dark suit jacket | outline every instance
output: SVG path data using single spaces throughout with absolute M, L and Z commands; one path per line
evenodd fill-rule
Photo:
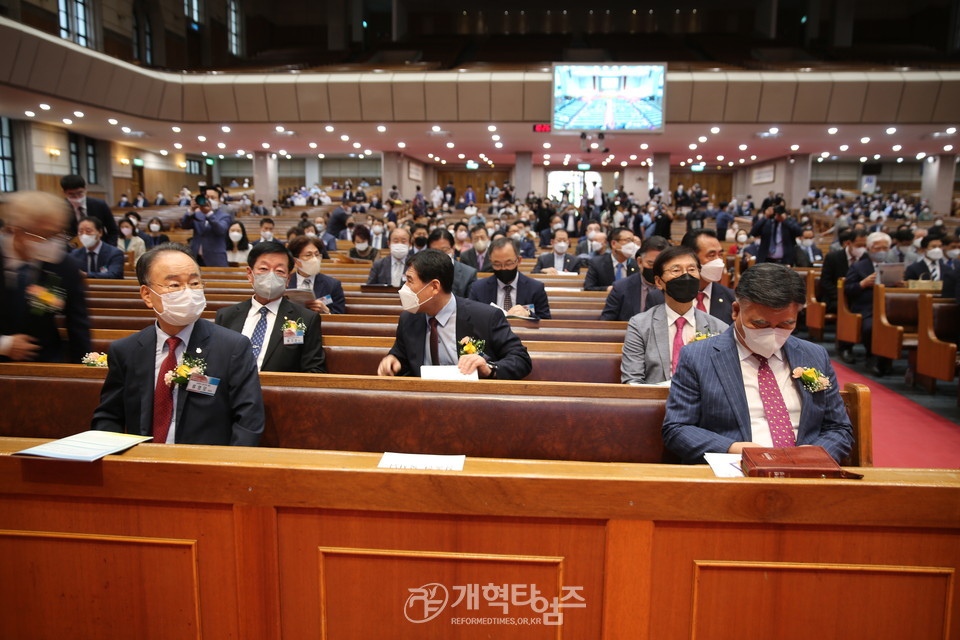
M 328 225 L 327 233 L 338 239 L 340 234 L 346 228 L 349 214 L 343 206 L 339 206 L 331 213 Z
M 367 284 L 392 285 L 391 279 L 393 258 L 387 250 L 385 257 L 376 260 L 371 268 L 368 277 Z M 405 278 L 401 274 L 401 286 L 405 282 Z
M 455 298 L 457 306 L 456 321 L 456 337 L 458 342 L 465 337 L 486 340 L 485 355 L 488 361 L 495 362 L 500 366 L 496 379 L 522 379 L 532 371 L 532 362 L 526 348 L 511 329 L 502 312 L 487 305 L 463 298 Z M 413 314 L 403 311 L 400 317 L 394 346 L 390 349 L 390 354 L 398 358 L 402 367 L 399 375 L 420 377 L 420 368 L 427 358 L 424 352 L 427 330 L 427 316 L 422 313 Z
M 540 319 L 551 319 L 548 299 L 544 284 L 519 272 L 514 297 L 514 304 L 524 305 L 533 304 L 535 309 L 532 317 Z M 472 287 L 470 293 L 470 299 L 479 302 L 488 304 L 492 303 L 496 304 L 498 291 L 496 276 L 489 276 L 476 282 Z
M 757 258 L 758 263 L 766 261 L 774 242 L 775 231 L 777 224 L 774 219 L 761 216 L 749 232 L 750 237 L 761 237 Z M 796 239 L 802 232 L 800 225 L 793 218 L 787 217 L 780 223 L 781 231 L 781 240 L 783 248 L 783 254 L 782 259 L 784 264 L 794 265 L 795 256 Z
M 907 266 L 904 273 L 904 280 L 929 280 L 931 275 L 929 268 L 925 260 L 923 258 Z M 938 260 L 940 279 L 943 280 L 949 269 L 945 260 Z
M 206 359 L 206 375 L 221 379 L 216 393 L 212 396 L 186 391 L 185 385 L 179 389 L 175 408 L 176 424 L 176 444 L 195 444 L 257 446 L 264 427 L 264 413 L 260 382 L 250 341 L 240 334 L 200 318 L 196 322 L 185 354 Z M 112 343 L 109 352 L 109 369 L 101 391 L 100 404 L 94 412 L 92 423 L 93 429 L 152 436 L 154 390 L 156 385 L 155 364 L 157 335 L 155 323 L 137 333 Z
M 328 295 L 332 297 L 332 303 L 326 305 L 332 314 L 343 314 L 346 312 L 345 305 L 345 297 L 342 284 L 336 279 L 318 272 L 314 278 L 313 285 L 313 289 L 316 299 L 320 299 Z M 293 272 L 288 283 L 288 288 L 297 289 L 300 281 L 298 272 Z
M 584 283 L 584 290 L 591 291 L 605 291 L 607 287 L 614 284 L 615 280 L 615 270 L 613 264 L 613 260 L 610 254 L 604 254 L 594 258 L 589 261 L 589 266 Z M 628 276 L 639 271 L 639 268 L 634 258 L 629 258 L 626 264 L 626 270 L 624 277 Z
M 276 320 L 267 343 L 261 371 L 317 373 L 326 373 L 325 356 L 322 345 L 321 321 L 318 314 L 284 298 L 280 303 Z M 222 308 L 216 313 L 215 324 L 241 333 L 252 304 L 249 299 L 237 304 Z M 303 345 L 283 345 L 283 335 L 282 324 L 285 319 L 297 320 L 301 318 L 306 326 Z
M 489 246 L 484 256 L 483 266 L 477 265 L 477 253 L 475 249 L 471 248 L 461 253 L 460 258 L 460 262 L 475 269 L 480 272 L 491 272 L 493 271 L 490 260 L 490 250 Z
M 837 282 L 839 278 L 845 277 L 850 267 L 845 247 L 836 251 L 829 252 L 824 258 L 821 273 L 820 287 L 823 299 L 821 301 L 826 303 L 828 313 L 837 313 Z
M 875 271 L 873 263 L 869 256 L 866 252 L 861 258 L 850 267 L 845 277 L 844 290 L 847 302 L 851 312 L 863 314 L 864 330 L 873 324 L 867 321 L 872 321 L 873 305 L 873 287 L 862 288 L 859 283 Z
M 541 254 L 537 257 L 537 262 L 532 273 L 542 273 L 544 268 L 555 268 L 555 255 L 551 250 L 550 252 Z M 579 273 L 580 266 L 578 257 L 569 254 L 565 254 L 563 264 L 563 270 L 568 272 Z
M 87 196 L 86 201 L 85 209 L 87 217 L 94 217 L 99 219 L 103 226 L 103 241 L 114 246 L 117 246 L 119 231 L 117 222 L 113 215 L 110 206 L 103 200 Z M 78 222 L 75 211 L 72 204 L 67 201 L 70 208 L 70 222 L 68 228 L 68 233 L 72 238 L 78 234 Z
M 459 297 L 469 297 L 471 289 L 477 281 L 477 270 L 460 262 L 454 261 L 454 280 L 452 289 L 452 293 Z
M 733 442 L 749 442 L 753 440 L 750 418 L 734 331 L 733 326 L 719 336 L 685 345 L 681 351 L 677 369 L 673 376 L 662 429 L 665 447 L 677 454 L 685 463 L 702 464 L 706 452 L 727 452 Z M 782 351 L 790 367 L 814 367 L 824 372 L 831 382 L 831 388 L 811 394 L 796 381 L 802 405 L 796 445 L 820 445 L 838 461 L 848 454 L 853 444 L 852 426 L 839 393 L 837 379 L 825 348 L 790 336 Z
M 628 277 L 616 282 L 606 298 L 605 306 L 600 316 L 600 320 L 621 321 L 628 321 L 634 316 L 664 302 L 663 292 L 651 285 L 648 289 L 646 299 L 641 307 L 642 289 L 642 273 L 636 273 Z
M 102 241 L 98 254 L 96 271 L 88 273 L 86 277 L 97 279 L 124 279 L 124 265 L 126 257 L 125 253 L 116 247 Z M 81 271 L 87 272 L 88 266 L 88 249 L 81 247 L 70 252 L 71 259 L 75 261 Z
M 735 295 L 733 291 L 717 282 L 713 282 L 711 287 L 710 310 L 710 315 L 715 317 L 729 325 L 733 325 L 732 312 L 732 304 L 735 299 Z
M 0 281 L 0 335 L 26 334 L 35 338 L 41 347 L 34 358 L 35 362 L 65 362 L 80 363 L 83 356 L 91 350 L 90 327 L 83 281 L 75 261 L 66 255 L 60 264 L 41 263 L 39 269 L 33 269 L 30 284 L 36 284 L 49 288 L 58 287 L 64 290 L 64 307 L 62 312 L 65 316 L 68 340 L 66 345 L 60 337 L 55 313 L 39 313 L 32 311 L 22 292 L 17 291 L 16 287 L 8 288 L 5 282 Z M 4 263 L 3 254 L 0 250 L 0 268 Z M 0 361 L 10 361 L 4 357 L 0 357 Z
M 189 211 L 182 216 L 181 223 L 182 229 L 194 229 L 194 235 L 191 241 L 191 250 L 195 256 L 200 257 L 202 248 L 203 265 L 209 267 L 228 267 L 226 256 L 226 239 L 229 228 L 232 223 L 232 216 L 223 209 L 219 209 L 207 217 L 201 213 L 193 213 Z
M 823 261 L 823 255 L 821 250 L 815 245 L 810 248 L 814 255 L 814 260 L 811 262 L 807 249 L 808 248 L 798 245 L 795 248 L 795 253 L 794 266 L 801 267 L 810 267 L 814 266 L 814 263 L 821 264 Z

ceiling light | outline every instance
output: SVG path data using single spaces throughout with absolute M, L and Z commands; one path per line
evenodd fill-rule
M 885 130 L 886 134 L 891 135 L 895 133 L 896 133 L 897 129 L 894 127 L 889 127 Z
M 621 161 L 620 165 L 623 167 L 624 167 L 628 166 L 628 162 L 626 161 Z
M 649 147 L 650 146 L 646 143 L 642 143 L 640 146 L 640 149 L 643 150 L 647 150 Z
M 441 131 L 441 127 L 438 125 L 433 125 L 432 127 L 432 131 L 435 132 L 439 132 Z
M 710 129 L 711 134 L 717 134 L 720 132 L 720 128 L 716 126 L 715 126 Z
M 500 135 L 496 134 L 495 134 L 491 136 L 491 139 L 496 142 L 497 140 L 498 142 L 501 138 Z
M 431 159 L 434 158 L 434 154 L 429 152 L 427 157 Z
M 447 142 L 446 145 L 446 147 L 450 149 L 454 148 L 455 144 L 452 142 Z
M 902 163 L 904 159 L 902 158 L 904 157 L 898 157 L 896 160 L 897 163 Z
M 311 149 L 313 149 L 317 148 L 318 144 L 314 142 L 310 142 L 307 146 Z
M 747 150 L 748 146 L 749 145 L 744 144 L 740 144 L 738 148 L 739 148 L 739 150 L 743 151 Z
M 246 158 L 249 159 L 253 159 L 253 155 L 252 153 L 248 153 L 247 155 L 246 153 Z
M 873 157 L 874 160 L 880 160 L 881 157 L 880 154 L 875 154 Z
M 217 145 L 219 149 L 224 149 L 226 148 L 226 144 L 222 142 L 219 142 Z
M 130 127 L 125 126 L 121 128 L 121 131 L 126 134 L 128 134 L 132 131 Z
M 368 149 L 365 149 L 363 154 L 369 156 L 372 155 L 372 150 Z
M 281 125 L 277 125 L 275 128 L 276 132 L 281 133 L 285 131 L 285 128 Z
M 849 149 L 849 145 L 843 144 L 845 145 L 841 145 L 839 148 L 840 151 L 843 152 L 847 151 Z
M 927 154 L 924 152 L 920 152 L 916 154 L 916 158 L 917 160 L 921 160 L 925 158 Z
M 113 125 L 115 125 L 114 126 L 118 124 L 118 120 L 114 119 L 115 118 L 112 118 L 108 119 L 108 124 Z
M 777 127 L 772 127 L 768 129 L 770 135 L 777 135 L 779 132 L 779 128 Z
M 177 126 L 172 126 L 171 129 L 174 133 L 179 133 L 181 132 L 181 128 Z
M 238 149 L 236 153 L 241 156 L 244 155 L 245 155 L 245 151 L 242 149 Z
M 542 146 L 543 146 L 544 149 L 550 149 L 552 145 L 548 142 L 544 142 Z
M 750 158 L 751 161 L 755 161 L 757 158 L 757 156 L 755 155 L 751 155 Z
M 548 160 L 552 157 L 551 156 L 550 154 L 543 154 L 543 158 Z
M 335 130 L 333 126 L 331 125 L 326 125 L 325 127 L 325 131 L 332 133 Z
M 401 141 L 397 143 L 397 147 L 402 149 L 406 147 L 406 143 Z
M 225 156 L 223 154 L 219 154 L 218 157 L 220 159 L 224 159 Z
M 27 117 L 35 117 L 35 112 L 30 110 L 27 110 L 24 112 Z
M 288 154 L 285 156 L 287 160 L 292 159 L 292 156 Z
M 950 135 L 951 135 L 955 134 L 957 130 L 956 127 L 950 127 L 945 130 L 945 132 Z
M 38 105 L 41 110 L 47 111 L 51 109 L 50 105 L 44 103 L 42 103 Z
M 488 125 L 487 129 L 488 129 L 489 132 L 493 132 L 497 131 L 497 127 L 494 125 Z
M 718 155 L 716 160 L 722 162 L 724 160 L 724 156 L 722 155 Z
M 231 132 L 231 128 L 229 126 L 225 125 L 224 124 L 221 128 L 222 132 L 225 133 L 229 133 Z
M 461 153 L 459 154 L 458 155 L 458 159 L 465 159 L 465 154 Z
M 599 148 L 599 144 L 595 142 L 593 143 L 591 143 L 590 147 L 591 149 L 595 149 Z
M 545 166 L 549 166 L 551 164 L 549 160 L 543 160 L 543 163 L 541 163 Z
M 892 150 L 895 152 L 899 152 L 901 150 L 902 146 L 898 144 L 892 146 Z
M 687 164 L 683 161 L 681 161 L 680 164 L 681 167 L 683 167 Z
M 445 160 L 441 160 L 441 164 L 447 164 L 447 161 Z
M 384 125 L 378 125 L 377 127 L 377 131 L 381 133 L 387 132 L 386 131 L 386 126 Z
M 830 152 L 829 151 L 825 151 L 820 154 L 821 157 L 825 158 L 830 156 Z
M 177 142 L 175 142 L 173 146 L 174 146 L 174 148 L 179 150 L 183 148 L 183 146 L 181 143 Z
M 733 161 L 729 161 L 728 163 L 728 167 L 729 165 L 730 167 L 734 166 L 734 162 Z
M 287 154 L 286 150 L 282 149 L 280 150 L 278 150 L 278 154 L 282 156 L 288 155 Z
M 859 140 L 862 144 L 866 144 L 870 142 L 870 138 L 868 137 L 863 137 Z
M 73 113 L 75 117 L 79 118 L 83 118 L 84 117 L 84 113 L 80 111 L 74 111 Z
M 703 156 L 701 155 L 697 155 L 696 158 L 699 161 L 703 159 Z
M 793 151 L 797 151 L 800 148 L 798 144 L 794 144 L 789 148 Z
M 358 142 L 354 142 L 352 146 L 355 148 L 359 149 L 362 145 Z
M 697 144 L 695 143 L 690 143 L 687 147 L 691 150 L 693 150 L 697 149 Z
M 705 136 L 701 136 L 697 139 L 700 143 L 704 143 L 707 142 L 708 138 Z
M 68 125 L 72 125 L 73 123 L 73 121 L 71 119 L 67 118 L 63 118 L 62 120 L 63 124 Z
M 954 148 L 954 146 L 952 145 L 945 145 L 942 149 L 946 152 L 952 151 Z
M 859 159 L 860 162 L 863 163 L 867 162 L 868 158 L 865 156 L 861 156 Z
M 359 160 L 360 159 L 364 159 L 366 157 L 365 154 L 362 153 L 358 155 Z
M 834 135 L 838 132 L 838 128 L 836 127 L 831 127 L 827 129 L 827 133 L 830 135 Z
M 268 149 L 270 148 L 270 144 L 266 142 L 262 142 L 261 145 L 263 149 Z
M 344 134 L 340 136 L 340 139 L 345 142 L 349 141 L 350 137 L 346 134 Z
M 317 156 L 319 159 L 323 159 L 325 158 L 325 154 L 321 153 L 318 153 Z
M 162 156 L 166 156 L 168 155 L 168 151 L 164 149 L 165 150 L 160 150 L 160 152 L 159 152 Z
M 741 164 L 745 163 L 745 159 L 744 158 L 740 158 L 739 160 L 738 158 L 738 163 Z
M 201 152 L 201 155 L 205 157 L 208 155 L 206 151 L 202 151 L 204 152 Z
M 499 149 L 503 147 L 503 143 L 501 142 L 496 142 L 495 145 L 496 148 Z
M 200 135 L 196 138 L 201 142 L 205 142 L 206 141 L 206 137 L 202 135 Z
M 637 156 L 634 154 L 635 155 L 630 155 L 629 158 L 632 162 L 633 161 L 637 160 Z
M 821 163 L 823 162 L 823 158 L 821 157 L 819 157 L 815 160 L 819 163 Z

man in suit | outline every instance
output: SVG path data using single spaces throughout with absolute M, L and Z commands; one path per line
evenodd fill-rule
M 518 243 L 514 238 L 498 237 L 491 244 L 490 251 L 494 275 L 477 281 L 471 288 L 470 299 L 487 304 L 494 304 L 507 314 L 538 319 L 551 319 L 548 299 L 543 283 L 518 272 L 522 259 L 519 255 Z M 535 307 L 531 312 L 528 305 Z
M 656 287 L 653 266 L 657 258 L 669 245 L 665 238 L 658 236 L 652 236 L 643 242 L 636 257 L 642 270 L 614 284 L 606 299 L 605 306 L 600 316 L 600 320 L 628 321 L 634 316 L 664 302 L 662 292 Z
M 322 315 L 346 313 L 344 290 L 340 281 L 330 276 L 320 273 L 322 261 L 323 244 L 319 238 L 302 235 L 294 237 L 286 246 L 293 257 L 296 269 L 291 273 L 287 288 L 313 292 L 314 299 L 302 305 L 308 309 Z
M 443 203 L 447 205 L 448 207 L 453 208 L 457 201 L 456 196 L 457 193 L 453 181 L 448 181 L 447 186 L 443 190 Z
M 367 284 L 374 284 L 392 286 L 399 289 L 405 281 L 404 275 L 406 268 L 406 262 L 411 250 L 410 233 L 407 227 L 398 227 L 389 236 L 389 254 L 375 261 L 368 275 Z
M 584 291 L 610 291 L 615 283 L 640 270 L 634 258 L 639 248 L 633 241 L 633 234 L 631 230 L 624 228 L 619 228 L 611 231 L 608 237 L 611 253 L 594 257 L 589 263 L 588 271 L 584 281 Z
M 198 264 L 185 246 L 167 242 L 145 253 L 136 264 L 141 300 L 157 314 L 157 322 L 137 333 L 112 343 L 109 352 L 109 369 L 101 391 L 100 404 L 94 412 L 92 423 L 94 429 L 153 436 L 154 443 L 257 446 L 264 427 L 264 411 L 256 360 L 250 342 L 245 336 L 200 318 L 206 303 Z M 178 364 L 189 365 L 198 361 L 203 363 L 202 377 L 192 373 L 185 383 L 173 379 Z
M 801 232 L 800 224 L 790 216 L 782 205 L 765 207 L 763 215 L 759 217 L 748 234 L 752 237 L 760 237 L 760 244 L 757 256 L 757 262 L 772 262 L 789 265 L 794 265 L 796 240 Z
M 0 261 L 5 275 L 0 292 L 0 361 L 79 362 L 90 350 L 90 329 L 82 277 L 74 260 L 66 255 L 66 246 L 62 234 L 68 225 L 70 212 L 61 198 L 42 192 L 30 191 L 7 194 L 0 215 L 6 224 L 0 231 Z M 59 314 L 64 315 L 68 339 L 66 345 L 60 338 L 57 320 Z
M 564 229 L 564 225 L 562 219 L 559 215 L 552 215 L 548 224 L 543 225 L 538 232 L 540 248 L 549 248 L 553 239 L 553 235 L 556 230 Z
M 204 199 L 195 202 L 181 218 L 181 228 L 194 230 L 194 235 L 191 241 L 191 248 L 200 265 L 210 267 L 227 267 L 226 242 L 228 231 L 232 223 L 232 217 L 227 210 L 220 207 L 220 191 L 215 187 L 204 187 L 203 192 Z
M 102 279 L 122 279 L 124 275 L 125 253 L 118 248 L 103 242 L 103 228 L 99 218 L 89 217 L 80 220 L 78 227 L 78 234 L 82 247 L 71 251 L 70 255 L 87 278 Z
M 273 242 L 280 243 L 280 241 L 275 239 L 275 221 L 270 217 L 265 217 L 260 220 L 260 235 L 259 239 L 251 243 L 252 246 L 265 242 Z
M 342 204 L 336 207 L 331 213 L 327 232 L 335 238 L 340 238 L 340 234 L 346 229 L 348 221 L 350 215 L 348 209 Z
M 598 235 L 602 235 L 601 226 L 599 222 L 591 222 L 586 225 L 585 233 L 579 237 L 577 248 L 578 255 L 595 253 L 596 247 L 591 247 L 590 243 L 599 240 Z
M 697 335 L 714 335 L 722 332 L 729 326 L 695 307 L 693 302 L 699 289 L 700 266 L 694 251 L 683 245 L 665 248 L 654 261 L 653 271 L 656 285 L 666 301 L 636 315 L 629 320 L 622 350 L 621 379 L 623 383 L 655 384 L 671 379 L 682 348 L 693 341 Z
M 850 269 L 866 252 L 866 244 L 867 234 L 865 230 L 849 228 L 840 232 L 839 239 L 842 246 L 839 250 L 829 252 L 824 258 L 820 279 L 820 289 L 823 301 L 826 305 L 826 313 L 837 314 L 837 285 L 839 278 L 844 278 Z M 846 363 L 853 364 L 856 360 L 853 351 L 853 343 L 838 342 L 839 357 Z
M 104 241 L 116 247 L 119 233 L 118 226 L 109 206 L 105 201 L 87 196 L 86 183 L 82 176 L 72 174 L 63 176 L 60 181 L 61 189 L 71 208 L 73 214 L 70 218 L 67 228 L 68 237 L 76 237 L 79 220 L 84 217 L 95 217 L 100 220 L 104 229 Z
M 734 292 L 720 283 L 725 268 L 722 247 L 714 231 L 710 229 L 700 229 L 684 235 L 681 244 L 689 247 L 695 251 L 701 266 L 700 274 L 701 288 L 696 297 L 696 308 L 706 312 L 728 325 L 732 323 L 732 307 L 734 300 Z
M 821 249 L 815 245 L 814 230 L 810 227 L 806 227 L 802 231 L 800 242 L 795 248 L 795 254 L 794 265 L 798 267 L 807 267 L 820 266 L 823 261 L 823 255 Z
M 536 274 L 541 273 L 554 276 L 558 273 L 579 273 L 579 258 L 567 253 L 569 246 L 569 234 L 562 226 L 552 231 L 551 241 L 549 245 L 552 251 L 539 255 L 535 266 L 532 272 Z
M 943 236 L 937 235 L 927 235 L 921 241 L 921 258 L 906 267 L 904 276 L 904 280 L 920 280 L 943 281 L 945 275 L 950 269 L 947 263 L 943 258 L 944 254 L 943 247 Z
M 784 265 L 759 264 L 746 271 L 738 284 L 734 306 L 734 325 L 719 336 L 685 345 L 672 380 L 662 430 L 664 445 L 686 463 L 701 464 L 707 452 L 740 453 L 747 447 L 786 447 L 806 445 L 821 446 L 838 461 L 847 455 L 854 443 L 851 425 L 838 389 L 837 380 L 825 348 L 791 336 L 806 298 L 804 278 Z M 818 369 L 828 381 L 821 390 L 809 391 L 791 373 L 797 367 Z
M 845 297 L 851 312 L 862 314 L 861 336 L 868 358 L 868 369 L 878 377 L 890 373 L 892 366 L 891 359 L 884 357 L 873 358 L 872 353 L 873 287 L 876 281 L 876 266 L 889 260 L 891 238 L 887 233 L 873 232 L 866 239 L 867 252 L 851 266 L 845 277 L 844 288 Z
M 405 375 L 419 377 L 422 365 L 457 365 L 462 374 L 477 373 L 480 378 L 523 379 L 533 370 L 530 356 L 518 337 L 514 334 L 501 311 L 470 300 L 454 296 L 451 292 L 455 269 L 448 256 L 442 252 L 429 249 L 414 255 L 406 272 L 406 283 L 400 294 L 404 310 L 400 317 L 394 346 L 379 365 L 377 374 L 382 376 Z M 483 353 L 458 355 L 463 339 L 485 341 Z
M 454 278 L 451 292 L 457 297 L 468 297 L 471 289 L 477 280 L 477 271 L 473 268 L 455 260 L 454 253 L 454 246 L 455 242 L 452 234 L 444 228 L 435 228 L 427 238 L 427 248 L 442 251 L 450 257 L 454 265 Z
M 155 206 L 167 206 L 168 203 L 161 191 L 157 191 L 153 204 Z
M 216 316 L 216 324 L 241 333 L 251 341 L 258 369 L 264 371 L 326 373 L 320 319 L 318 314 L 285 298 L 284 293 L 294 261 L 287 249 L 277 243 L 270 242 L 253 246 L 248 255 L 247 277 L 254 290 L 253 298 L 219 310 Z M 283 325 L 287 320 L 305 326 L 301 333 L 285 331 Z
M 477 225 L 471 231 L 472 248 L 461 253 L 460 262 L 475 269 L 479 272 L 492 272 L 489 250 L 490 242 L 490 237 L 485 226 L 481 225 Z

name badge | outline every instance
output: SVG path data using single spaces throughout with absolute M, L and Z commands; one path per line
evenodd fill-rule
M 524 306 L 529 311 L 531 315 L 535 315 L 535 305 L 533 304 L 529 304 Z
M 220 381 L 219 378 L 211 377 L 198 374 L 194 374 L 189 377 L 186 387 L 187 391 L 199 393 L 205 395 L 211 396 L 215 395 L 217 389 Z
M 300 345 L 304 344 L 304 332 L 300 329 L 295 331 L 284 331 L 283 336 L 283 345 Z
M 321 298 L 321 300 L 324 304 L 328 306 L 332 304 L 333 300 L 331 295 L 326 295 Z

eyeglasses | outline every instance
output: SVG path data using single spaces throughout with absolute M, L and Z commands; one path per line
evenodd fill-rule
M 674 278 L 679 277 L 686 273 L 699 278 L 700 271 L 699 267 L 691 265 L 685 268 L 680 266 L 675 266 L 664 270 L 663 274 Z
M 279 268 L 272 270 L 262 267 L 253 271 L 256 274 L 260 274 L 273 273 L 282 278 L 286 278 L 288 275 L 287 269 L 283 268 Z
M 48 238 L 32 233 L 26 231 L 22 231 L 25 235 L 30 236 L 40 242 L 55 241 L 59 241 L 65 243 L 67 242 L 67 236 L 61 233 L 54 234 Z
M 177 282 L 167 284 L 151 283 L 156 287 L 167 293 L 174 293 L 182 291 L 186 289 L 196 290 L 200 290 L 204 289 L 204 283 L 199 281 L 191 282 L 185 285 L 183 283 Z
M 315 252 L 313 253 L 302 253 L 298 259 L 302 261 L 320 257 L 323 255 L 319 252 Z
M 511 270 L 517 267 L 519 263 L 516 259 L 515 261 L 503 262 L 494 262 L 490 264 L 494 270 Z

